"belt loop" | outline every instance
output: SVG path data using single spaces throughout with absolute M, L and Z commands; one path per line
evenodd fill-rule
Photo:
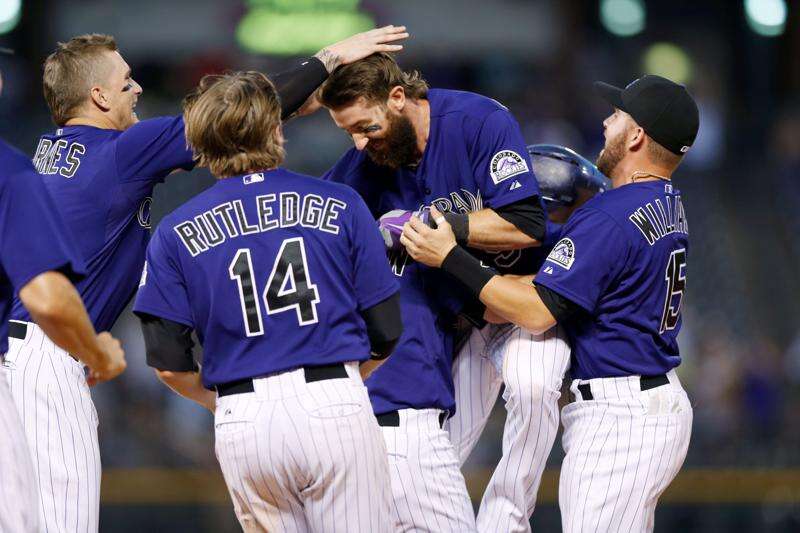
M 579 385 L 578 384 L 578 389 L 581 395 L 583 401 L 589 401 L 593 400 L 593 396 L 591 391 L 591 387 L 589 383 L 584 383 Z

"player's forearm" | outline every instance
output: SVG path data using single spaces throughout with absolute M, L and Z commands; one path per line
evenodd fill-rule
M 487 322 L 495 324 L 501 324 L 510 322 L 507 319 L 492 311 L 492 310 L 486 306 L 483 317 Z M 508 274 L 502 277 L 506 279 L 510 279 L 528 287 L 532 286 L 533 279 L 535 278 L 535 274 L 521 275 L 516 275 Z
M 480 300 L 486 305 L 489 312 L 536 334 L 542 333 L 548 330 L 557 322 L 540 298 L 533 285 L 521 283 L 515 279 L 503 276 L 494 276 L 483 288 L 480 293 Z
M 525 248 L 540 245 L 539 241 L 525 234 L 511 223 L 504 219 L 492 209 L 484 209 L 476 212 L 469 213 L 468 218 L 469 229 L 468 234 L 468 247 L 489 251 L 501 251 Z
M 203 386 L 199 372 L 176 372 L 161 370 L 156 370 L 156 374 L 161 381 L 176 393 L 183 397 L 193 401 L 208 409 L 213 413 L 215 409 L 216 401 L 216 394 Z
M 79 295 L 70 281 L 62 273 L 51 271 L 37 276 L 22 288 L 19 293 L 20 300 L 30 313 L 32 319 L 56 345 L 78 358 L 81 362 L 94 369 L 102 369 L 108 364 L 108 359 L 97 340 L 97 335 Z

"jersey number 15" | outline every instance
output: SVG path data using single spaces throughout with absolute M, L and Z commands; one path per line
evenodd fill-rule
M 317 287 L 311 282 L 303 239 L 298 237 L 283 240 L 262 295 L 267 314 L 271 315 L 294 309 L 300 326 L 306 326 L 318 322 L 316 305 L 319 301 Z M 257 297 L 257 291 L 250 248 L 243 248 L 238 250 L 229 266 L 230 279 L 237 282 L 246 335 L 250 337 L 265 334 L 261 306 Z
M 665 275 L 667 286 L 665 302 L 661 320 L 660 333 L 662 334 L 669 330 L 673 330 L 676 326 L 680 317 L 681 310 L 686 281 L 686 252 L 685 247 L 672 252 L 669 259 Z

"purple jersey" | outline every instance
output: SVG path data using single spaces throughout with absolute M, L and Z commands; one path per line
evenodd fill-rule
M 423 205 L 436 205 L 441 211 L 472 212 L 487 207 L 498 208 L 538 194 L 538 186 L 532 173 L 529 156 L 518 124 L 505 107 L 493 100 L 473 93 L 433 89 L 428 92 L 430 108 L 430 128 L 428 141 L 420 165 L 395 170 L 375 165 L 364 152 L 351 148 L 324 178 L 349 184 L 362 195 L 376 219 L 392 209 L 418 210 Z M 411 260 L 404 251 L 390 257 L 394 272 L 401 280 L 401 308 L 404 324 L 404 332 L 392 356 L 366 381 L 376 414 L 403 408 L 437 408 L 455 412 L 451 370 L 452 364 L 453 338 L 448 325 L 463 305 L 464 288 L 437 269 L 430 269 Z M 520 253 L 497 254 L 500 264 L 509 265 L 519 261 Z
M 68 233 L 63 230 L 63 226 L 54 203 L 42 186 L 40 178 L 26 156 L 0 141 L 0 228 L 0 354 L 7 352 L 8 324 L 12 301 L 20 289 L 38 275 L 48 271 L 59 271 L 76 281 L 83 274 L 84 266 Z
M 142 121 L 125 131 L 110 130 L 87 126 L 67 126 L 41 138 L 34 159 L 36 170 L 42 175 L 40 179 L 58 206 L 61 217 L 74 238 L 87 267 L 87 276 L 76 285 L 96 330 L 107 330 L 111 328 L 136 290 L 150 233 L 150 207 L 153 188 L 172 170 L 192 166 L 192 153 L 187 147 L 182 116 L 158 118 Z M 29 316 L 19 301 L 15 302 L 11 317 L 20 320 L 29 320 Z
M 363 200 L 351 188 L 278 169 L 223 179 L 164 218 L 156 230 L 147 252 L 147 260 L 133 310 L 157 316 L 195 328 L 204 349 L 202 378 L 206 387 L 301 367 L 367 359 L 371 350 L 361 312 L 398 292 L 398 285 L 390 270 L 379 231 Z
M 681 361 L 676 338 L 681 326 L 681 305 L 685 287 L 688 244 L 688 227 L 680 194 L 672 184 L 659 180 L 628 184 L 596 196 L 575 212 L 563 228 L 561 239 L 555 246 L 537 275 L 536 282 L 573 302 L 587 312 L 571 316 L 564 324 L 572 344 L 572 374 L 579 379 L 635 375 L 660 375 L 677 366 Z

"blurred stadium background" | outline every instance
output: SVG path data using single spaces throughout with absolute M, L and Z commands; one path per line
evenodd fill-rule
M 140 118 L 179 113 L 181 97 L 206 73 L 236 68 L 279 72 L 294 57 L 306 55 L 353 32 L 388 23 L 407 25 L 413 36 L 399 58 L 402 65 L 420 69 L 432 86 L 476 91 L 503 101 L 519 119 L 528 141 L 565 144 L 594 159 L 602 144 L 602 120 L 610 110 L 590 92 L 593 79 L 623 84 L 644 73 L 658 73 L 686 83 L 700 104 L 702 121 L 698 141 L 674 180 L 684 193 L 691 229 L 692 248 L 682 343 L 684 363 L 679 370 L 695 406 L 694 432 L 685 468 L 663 497 L 655 519 L 659 531 L 800 531 L 800 359 L 800 59 L 800 3 L 796 0 L 706 0 L 698 2 L 643 0 L 169 0 L 0 0 L 0 45 L 16 49 L 16 56 L 0 58 L 6 89 L 0 102 L 0 135 L 31 154 L 39 134 L 52 128 L 41 93 L 41 62 L 58 41 L 83 32 L 113 33 L 144 92 L 137 109 Z M 128 312 L 115 327 L 128 352 L 129 369 L 121 380 L 95 388 L 104 469 L 101 531 L 238 531 L 213 452 L 213 428 L 210 414 L 166 390 L 144 364 L 143 345 L 136 322 Z M 322 174 L 351 143 L 323 112 L 286 125 L 288 168 L 311 174 Z M 476 505 L 500 451 L 503 411 L 499 403 L 482 441 L 466 468 L 468 483 Z M 154 227 L 163 215 L 213 182 L 205 171 L 177 174 L 157 188 L 151 214 Z M 558 531 L 557 471 L 563 453 L 557 441 L 532 524 L 539 531 Z

